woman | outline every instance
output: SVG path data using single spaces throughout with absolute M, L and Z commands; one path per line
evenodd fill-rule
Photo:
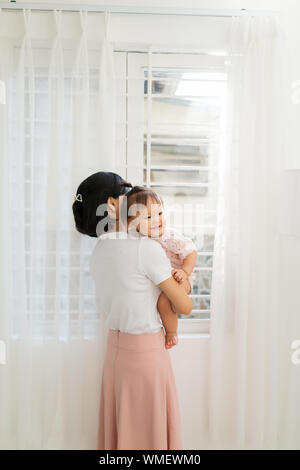
M 97 291 L 100 295 L 100 305 L 106 315 L 106 324 L 108 332 L 102 375 L 98 437 L 98 449 L 108 450 L 133 449 L 182 449 L 181 424 L 179 405 L 175 380 L 168 350 L 165 347 L 164 332 L 156 306 L 159 295 L 162 290 L 174 305 L 178 313 L 189 314 L 192 308 L 192 301 L 171 275 L 171 264 L 162 247 L 155 241 L 149 238 L 133 239 L 129 238 L 126 231 L 122 230 L 119 223 L 120 196 L 124 197 L 131 185 L 112 173 L 100 172 L 86 179 L 78 188 L 76 206 L 83 204 L 77 209 L 80 213 L 80 219 L 75 217 L 76 229 L 93 237 L 96 233 L 100 236 L 91 256 L 90 267 Z M 104 225 L 105 213 L 102 209 L 100 217 L 95 215 L 99 205 L 103 208 L 103 204 L 107 204 L 108 221 L 113 223 Z

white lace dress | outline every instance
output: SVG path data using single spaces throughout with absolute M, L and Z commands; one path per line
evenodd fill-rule
M 166 227 L 163 235 L 159 238 L 155 240 L 161 244 L 170 260 L 173 269 L 181 269 L 185 259 L 191 252 L 197 249 L 193 241 L 189 238 L 185 237 L 178 231 L 172 228 Z M 192 289 L 193 289 L 193 284 L 195 281 L 195 275 L 194 270 L 188 278 Z

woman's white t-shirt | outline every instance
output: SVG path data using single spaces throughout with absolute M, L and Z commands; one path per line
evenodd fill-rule
M 156 285 L 171 277 L 172 268 L 169 259 L 160 244 L 150 238 L 145 237 L 139 238 L 130 238 L 126 232 L 107 232 L 100 236 L 90 258 L 90 271 L 94 280 L 99 306 L 105 315 L 105 323 L 108 328 L 134 334 L 151 333 L 158 332 L 162 326 L 161 318 L 157 309 L 157 301 L 162 290 Z

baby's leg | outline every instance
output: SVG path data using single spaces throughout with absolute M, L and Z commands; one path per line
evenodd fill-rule
M 157 307 L 161 317 L 166 333 L 165 345 L 167 349 L 177 344 L 177 334 L 178 320 L 177 313 L 172 309 L 172 305 L 165 293 L 162 292 L 158 298 Z

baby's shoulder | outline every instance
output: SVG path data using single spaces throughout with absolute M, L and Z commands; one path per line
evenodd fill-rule
M 176 229 L 172 227 L 166 227 L 165 231 L 164 236 L 163 236 L 165 240 L 181 240 L 183 237 L 183 235 Z
M 181 233 L 177 230 L 172 228 L 168 228 L 168 232 L 166 234 L 164 241 L 165 247 L 169 250 L 177 254 L 185 257 L 188 254 L 196 249 L 196 248 L 192 239 L 188 238 Z

